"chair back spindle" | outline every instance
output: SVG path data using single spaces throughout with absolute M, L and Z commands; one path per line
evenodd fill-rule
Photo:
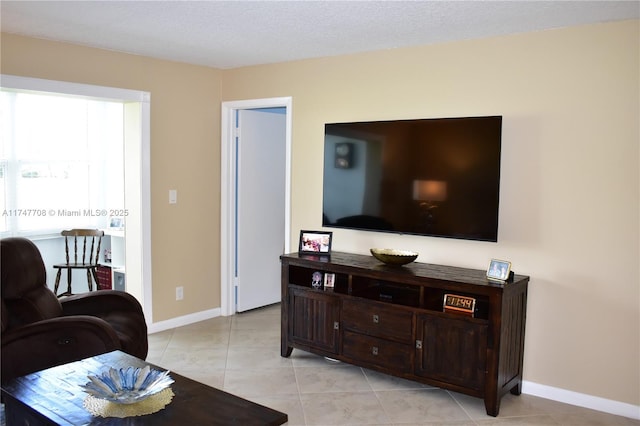
M 62 231 L 61 234 L 65 240 L 65 264 L 55 265 L 53 267 L 58 269 L 54 290 L 58 296 L 67 295 L 71 295 L 71 276 L 72 269 L 86 269 L 87 273 L 89 290 L 92 291 L 92 277 L 98 286 L 98 280 L 96 270 L 98 263 L 102 237 L 104 236 L 104 231 L 96 229 L 72 229 Z M 67 275 L 68 287 L 66 292 L 59 295 L 57 293 L 62 269 L 67 269 Z M 71 244 L 73 244 L 73 250 L 71 250 Z M 81 254 L 78 247 L 81 246 Z M 81 240 L 80 244 L 78 240 Z

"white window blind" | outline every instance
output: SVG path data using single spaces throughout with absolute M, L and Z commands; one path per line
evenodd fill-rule
M 2 89 L 0 93 L 0 125 L 2 129 L 0 148 L 0 234 L 9 235 L 58 233 L 61 229 L 76 227 L 106 227 L 110 210 L 122 208 L 124 203 L 123 132 L 123 102 L 96 100 L 83 97 Z

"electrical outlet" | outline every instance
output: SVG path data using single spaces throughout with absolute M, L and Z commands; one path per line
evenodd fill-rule
M 183 292 L 184 290 L 182 286 L 178 286 L 177 288 L 176 286 L 176 301 L 183 300 L 184 294 Z

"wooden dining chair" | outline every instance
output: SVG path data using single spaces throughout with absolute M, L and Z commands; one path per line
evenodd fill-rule
M 54 292 L 57 297 L 69 296 L 73 294 L 71 290 L 72 280 L 72 271 L 75 269 L 85 269 L 87 273 L 88 287 L 89 291 L 93 291 L 93 286 L 92 277 L 96 284 L 96 289 L 98 289 L 98 277 L 96 269 L 98 265 L 101 244 L 104 231 L 96 229 L 73 229 L 61 231 L 61 235 L 65 237 L 65 249 L 66 263 L 52 265 L 58 270 L 55 281 Z M 67 270 L 67 290 L 59 295 L 58 290 L 60 281 L 62 270 Z

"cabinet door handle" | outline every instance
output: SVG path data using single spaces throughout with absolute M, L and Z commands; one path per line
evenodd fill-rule
M 372 347 L 372 354 L 375 356 L 377 356 L 379 351 L 378 352 L 378 347 L 374 347 L 376 346 Z
M 338 321 L 334 321 L 334 327 L 333 325 L 334 330 L 339 330 L 339 323 Z
M 416 340 L 416 349 L 422 349 L 422 346 L 423 344 L 421 340 Z
M 373 317 L 373 323 L 378 324 L 379 322 L 379 316 L 376 314 L 374 314 Z

